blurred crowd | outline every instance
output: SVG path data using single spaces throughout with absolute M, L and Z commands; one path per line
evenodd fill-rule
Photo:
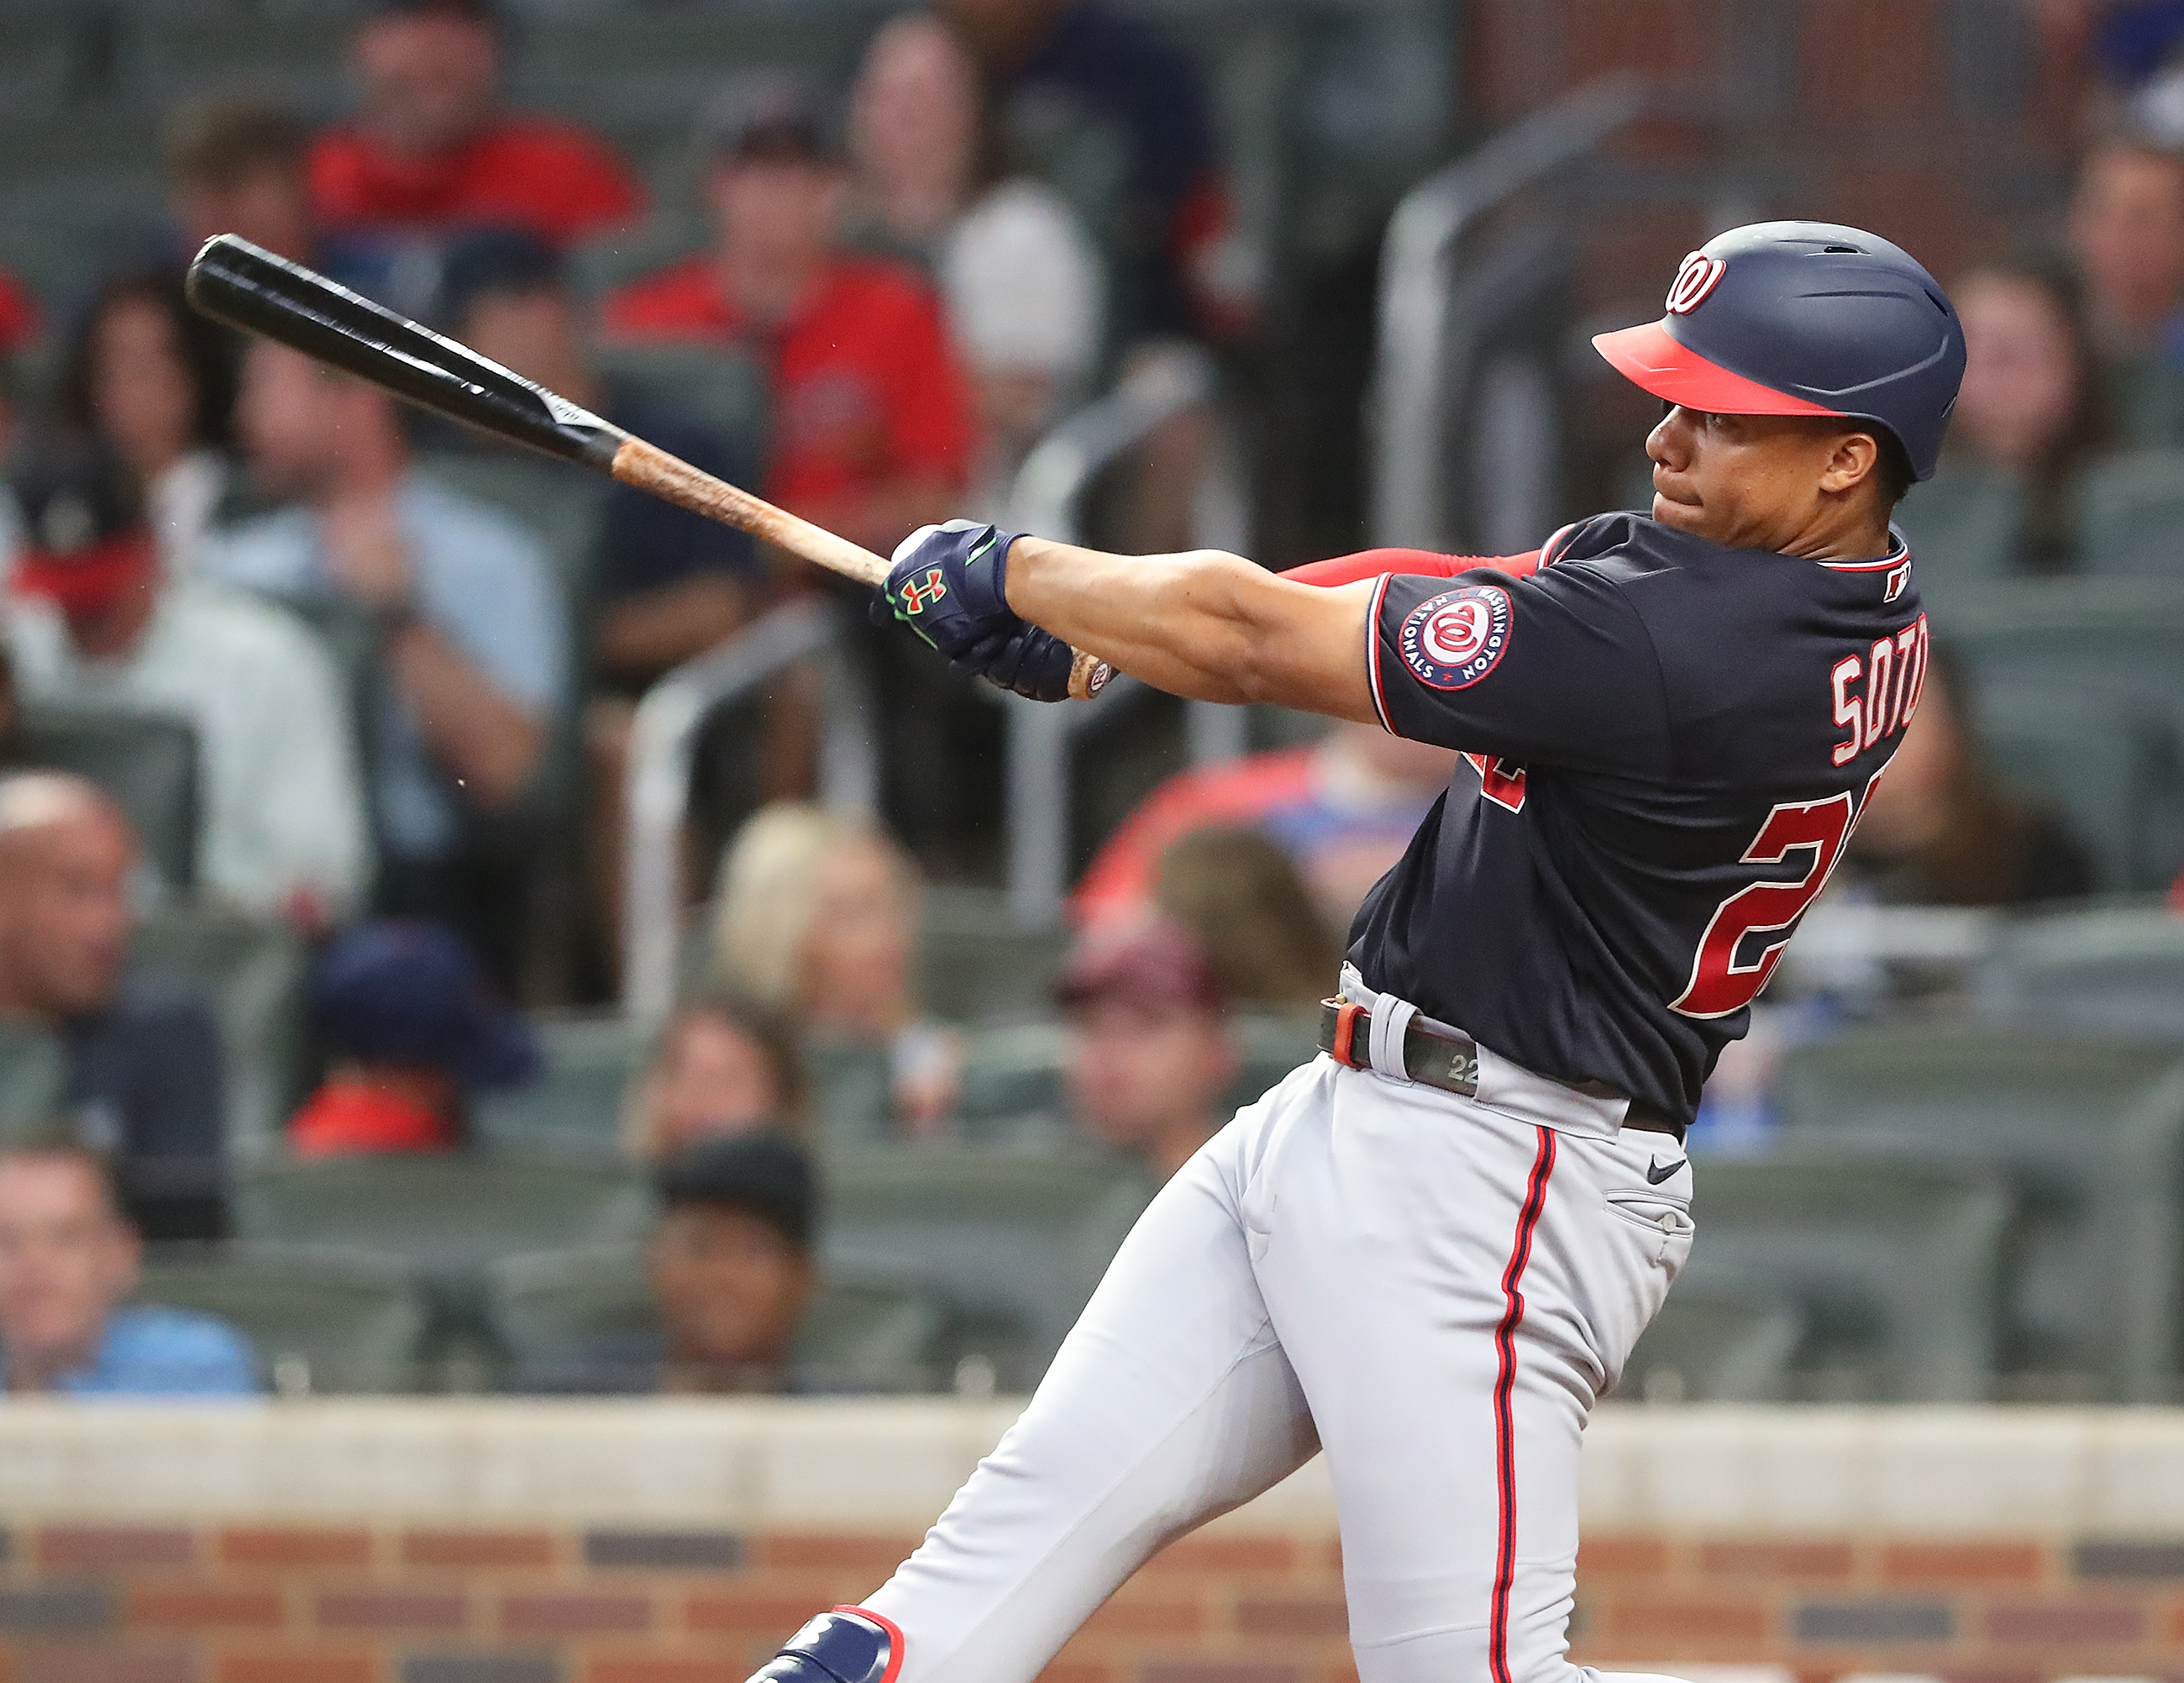
M 828 1165 L 845 1154 L 922 1146 L 1083 1159 L 1156 1187 L 1273 1068 L 1304 1058 L 1354 910 L 1450 780 L 1454 755 L 1348 725 L 1163 781 L 1100 846 L 1074 892 L 1068 947 L 1028 967 L 1006 1016 L 1050 1034 L 1029 1101 L 992 1098 L 1001 1042 L 928 997 L 919 947 L 931 886 L 991 874 L 1005 715 L 827 578 L 729 530 L 402 411 L 386 394 L 267 343 L 246 344 L 187 307 L 182 266 L 204 238 L 232 231 L 442 330 L 634 433 L 883 554 L 926 521 L 1008 515 L 1018 469 L 1051 427 L 1131 371 L 1248 337 L 1256 306 L 1201 74 L 1150 24 L 1092 0 L 947 0 L 883 21 L 842 86 L 752 72 L 726 84 L 700 124 L 700 247 L 648 248 L 638 178 L 593 135 L 502 103 L 506 25 L 488 0 L 376 0 L 350 31 L 355 109 L 323 130 L 259 93 L 211 93 L 168 114 L 167 210 L 83 298 L 36 299 L 0 272 L 0 1360 L 9 1390 L 241 1393 L 268 1383 L 268 1357 L 216 1316 L 135 1301 L 143 1251 L 250 1237 L 236 1205 L 237 1162 L 487 1153 L 480 1115 L 551 1083 L 554 1052 L 534 1010 L 610 1002 L 621 967 L 626 805 L 638 704 L 655 683 L 788 601 L 829 603 L 878 728 L 878 816 L 851 818 L 819 805 L 820 678 L 799 670 L 705 729 L 694 772 L 681 995 L 584 1118 L 596 1144 L 644 1184 L 642 1316 L 511 1364 L 506 1383 L 545 1391 L 828 1389 L 797 1342 L 817 1293 Z M 1981 744 L 1970 678 L 1946 652 L 1955 593 L 2010 579 L 2131 573 L 2172 546 L 2184 443 L 2184 7 L 2123 6 L 2095 39 L 2109 77 L 2053 238 L 1951 276 L 1970 359 L 1942 471 L 1900 512 L 1941 637 L 1933 682 L 1823 904 L 2015 908 L 2084 900 L 2098 884 L 2088 837 Z M 236 1032 L 231 997 L 146 958 L 146 935 L 194 907 L 276 934 L 297 956 L 300 1023 L 270 1075 Z M 1118 548 L 1184 547 L 1209 442 L 1202 415 L 1154 431 L 1112 500 Z M 1024 133 L 1076 114 L 1115 136 L 1113 215 L 1097 226 L 1031 161 Z M 1758 1054 L 1872 1003 L 1870 988 L 1784 980 Z M 237 1138 L 242 1087 L 263 1093 L 263 1137 Z M 1732 1058 L 1723 1091 L 1737 1106 L 1765 1077 Z

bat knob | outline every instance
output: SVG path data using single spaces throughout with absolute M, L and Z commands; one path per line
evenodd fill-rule
M 1099 695 L 1114 675 L 1114 670 L 1110 664 L 1079 649 L 1076 654 L 1071 674 L 1070 692 L 1072 699 L 1089 699 Z

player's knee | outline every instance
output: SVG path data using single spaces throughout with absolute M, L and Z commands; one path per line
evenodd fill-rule
M 890 1624 L 855 1608 L 843 1608 L 816 1616 L 794 1634 L 772 1660 L 754 1675 L 749 1683 L 889 1683 L 900 1669 L 902 1655 L 900 1635 Z

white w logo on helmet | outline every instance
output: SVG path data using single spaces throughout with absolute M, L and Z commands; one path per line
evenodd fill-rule
M 1685 257 L 1666 298 L 1666 310 L 1672 315 L 1687 314 L 1697 306 L 1712 291 L 1725 270 L 1725 261 L 1694 251 Z

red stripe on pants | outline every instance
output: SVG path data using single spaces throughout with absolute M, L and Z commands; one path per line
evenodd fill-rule
M 1555 1135 L 1551 1129 L 1539 1128 L 1539 1142 L 1502 1285 L 1507 1307 L 1496 1332 L 1497 1373 L 1494 1400 L 1498 1500 L 1496 1562 L 1488 1632 L 1490 1667 L 1494 1683 L 1512 1683 L 1507 1661 L 1508 1604 L 1513 1577 L 1516 1541 L 1516 1499 L 1512 1402 L 1516 1374 L 1515 1333 L 1524 1312 L 1520 1283 L 1543 1208 L 1555 1154 Z

